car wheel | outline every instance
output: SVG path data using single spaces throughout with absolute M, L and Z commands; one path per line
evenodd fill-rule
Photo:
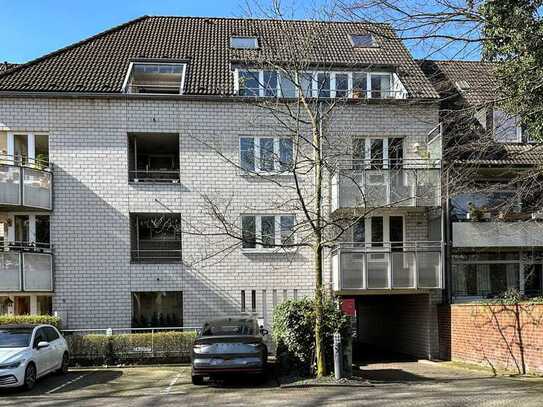
M 59 374 L 66 374 L 68 373 L 69 361 L 69 356 L 67 352 L 66 351 L 63 355 L 61 367 L 57 370 L 58 375 Z
M 24 383 L 23 387 L 27 390 L 31 390 L 35 385 L 37 377 L 36 367 L 33 363 L 29 363 L 25 370 Z
M 193 375 L 191 376 L 192 380 L 192 384 L 195 385 L 202 385 L 204 380 L 203 381 L 204 377 L 202 376 L 197 375 Z

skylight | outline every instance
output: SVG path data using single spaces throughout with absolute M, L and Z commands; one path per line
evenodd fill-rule
M 366 33 L 362 34 L 350 34 L 350 39 L 353 46 L 353 47 L 362 48 L 374 47 L 377 46 L 374 36 L 370 33 Z
M 132 62 L 123 89 L 126 93 L 170 94 L 178 94 L 182 93 L 183 81 L 184 81 L 185 63 L 167 63 L 145 62 Z
M 256 37 L 240 36 L 232 36 L 230 39 L 230 46 L 231 48 L 242 49 L 257 49 L 258 47 L 258 38 Z

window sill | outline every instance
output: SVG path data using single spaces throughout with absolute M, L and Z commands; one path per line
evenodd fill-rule
M 256 177 L 254 178 L 263 177 L 283 177 L 285 178 L 294 176 L 292 172 L 270 172 L 252 171 L 254 172 L 242 170 L 240 172 L 240 176 L 247 177 Z
M 242 248 L 241 251 L 242 253 L 247 255 L 254 254 L 275 254 L 273 255 L 290 254 L 294 253 L 297 251 L 297 247 L 287 248 L 274 247 L 272 248 Z

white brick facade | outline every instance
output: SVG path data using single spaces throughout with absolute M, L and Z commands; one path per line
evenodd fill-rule
M 131 325 L 132 291 L 183 291 L 183 318 L 185 326 L 199 325 L 205 317 L 240 312 L 240 291 L 245 289 L 250 303 L 250 290 L 257 290 L 257 310 L 269 323 L 275 297 L 279 303 L 286 295 L 290 298 L 311 295 L 314 284 L 311 252 L 305 248 L 294 254 L 245 254 L 238 247 L 220 256 L 202 259 L 231 243 L 224 242 L 224 237 L 204 237 L 191 233 L 190 223 L 207 231 L 210 218 L 202 196 L 208 196 L 220 203 L 229 202 L 230 214 L 235 217 L 242 213 L 259 213 L 269 211 L 271 204 L 292 193 L 262 179 L 244 176 L 205 144 L 212 145 L 231 161 L 238 162 L 239 136 L 286 134 L 270 115 L 250 104 L 228 101 L 148 100 L 124 98 L 0 98 L 0 130 L 45 131 L 49 135 L 50 159 L 54 166 L 54 209 L 51 215 L 51 241 L 54 247 L 55 294 L 53 308 L 65 318 L 69 328 L 125 327 Z M 348 141 L 353 136 L 403 136 L 415 143 L 423 144 L 425 135 L 438 124 L 438 106 L 433 104 L 385 104 L 353 105 L 338 109 L 333 116 L 332 131 Z M 181 213 L 184 224 L 182 243 L 184 264 L 131 264 L 130 259 L 129 212 L 169 212 Z M 128 133 L 179 133 L 180 184 L 128 184 Z M 428 240 L 427 212 L 419 209 L 397 210 L 405 215 L 408 240 Z M 406 158 L 415 152 L 407 147 Z M 326 281 L 330 280 L 328 263 Z

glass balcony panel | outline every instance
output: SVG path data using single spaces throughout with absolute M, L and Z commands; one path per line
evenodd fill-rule
M 392 284 L 393 288 L 415 288 L 415 269 L 416 263 L 415 254 L 411 252 L 391 252 L 392 266 Z
M 341 265 L 341 289 L 360 289 L 364 288 L 363 273 L 365 255 L 363 253 L 349 252 L 342 252 L 340 261 Z
M 0 204 L 17 205 L 17 206 L 21 204 L 20 197 L 20 175 L 21 167 L 10 165 L 4 164 L 0 164 Z
M 23 205 L 31 207 L 47 209 L 51 209 L 51 184 L 52 177 L 51 173 L 44 171 L 28 168 L 23 168 L 23 175 L 24 188 L 23 193 Z
M 0 253 L 0 291 L 21 291 L 20 266 L 20 254 L 11 252 Z
M 368 280 L 367 285 L 369 289 L 384 289 L 389 288 L 389 276 L 388 272 L 389 260 L 389 253 L 367 253 L 367 275 Z
M 440 259 L 440 252 L 421 251 L 417 253 L 418 271 L 418 287 L 423 288 L 440 288 L 440 270 L 441 266 Z
M 365 191 L 367 206 L 372 207 L 377 207 L 387 205 L 388 189 L 389 180 L 388 179 L 388 171 L 378 170 L 368 170 L 365 172 L 365 176 L 366 186 Z
M 52 256 L 48 254 L 32 253 L 23 253 L 23 265 L 24 287 L 25 291 L 53 291 L 52 280 Z
M 438 172 L 434 171 L 417 171 L 417 177 L 416 200 L 417 206 L 439 206 L 440 202 L 439 201 L 440 193 L 439 195 L 440 181 L 440 176 Z
M 390 204 L 396 206 L 414 206 L 414 201 L 413 197 L 414 195 L 415 175 L 413 171 L 407 170 L 390 170 Z

